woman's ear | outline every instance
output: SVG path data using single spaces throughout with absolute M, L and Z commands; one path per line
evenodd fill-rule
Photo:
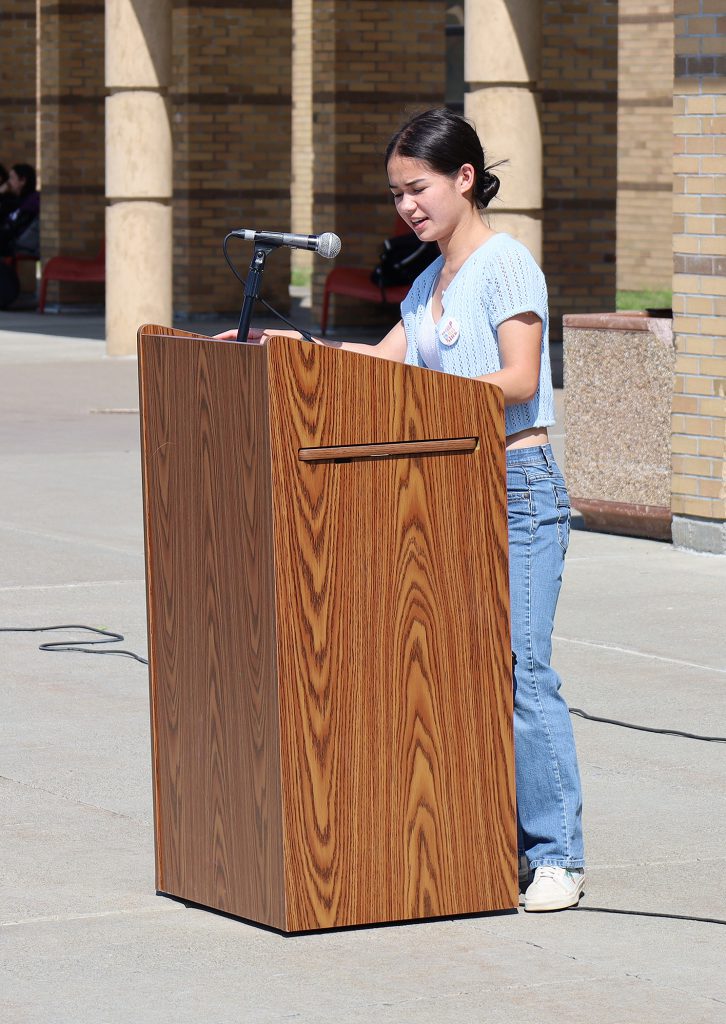
M 475 185 L 476 174 L 473 165 L 466 163 L 460 168 L 457 180 L 457 185 L 461 194 L 463 195 L 470 191 Z

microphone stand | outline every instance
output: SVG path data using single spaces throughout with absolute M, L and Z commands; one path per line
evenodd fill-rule
M 240 316 L 237 338 L 238 342 L 247 343 L 248 334 L 255 300 L 259 297 L 266 258 L 275 246 L 255 242 L 253 255 L 245 283 L 244 301 Z

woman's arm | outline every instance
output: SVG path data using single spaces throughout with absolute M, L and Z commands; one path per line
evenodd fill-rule
M 329 342 L 322 339 L 315 339 L 316 343 L 349 351 L 355 352 L 402 363 L 406 354 L 406 337 L 402 321 L 399 321 L 393 329 L 380 341 L 374 345 L 349 342 Z
M 406 353 L 406 339 L 402 321 L 400 321 L 381 341 L 374 345 L 360 343 L 328 341 L 324 339 L 313 338 L 314 343 L 319 345 L 336 348 L 403 363 Z M 302 340 L 302 336 L 299 332 L 286 330 L 278 330 L 271 327 L 261 329 L 251 329 L 247 339 L 252 342 L 263 343 L 270 337 L 279 336 Z M 231 330 L 215 336 L 219 340 L 237 340 L 237 330 Z
M 525 312 L 502 322 L 497 333 L 501 364 L 502 369 L 476 378 L 496 385 L 503 390 L 505 406 L 523 403 L 531 399 L 535 394 L 539 385 L 542 333 L 542 320 L 533 312 Z

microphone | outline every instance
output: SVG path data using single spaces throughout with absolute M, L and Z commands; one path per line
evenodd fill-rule
M 327 232 L 318 236 L 244 229 L 240 229 L 229 233 L 233 236 L 271 246 L 284 246 L 311 250 L 326 258 L 335 258 L 341 250 L 341 240 L 337 235 L 331 232 Z

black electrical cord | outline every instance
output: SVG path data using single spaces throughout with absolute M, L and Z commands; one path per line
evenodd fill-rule
M 314 341 L 313 336 L 308 332 L 299 327 L 286 317 L 273 308 L 261 295 L 258 300 L 275 316 L 281 320 L 290 327 L 297 331 L 308 341 Z M 223 245 L 223 251 L 226 262 L 239 282 L 245 287 L 246 281 L 241 276 L 232 262 L 227 249 L 228 242 L 231 237 L 239 237 L 230 233 L 224 238 Z
M 103 654 L 128 656 L 144 664 L 148 664 L 148 660 L 133 652 L 119 649 L 99 651 L 86 650 L 87 646 L 124 641 L 124 635 L 114 632 L 84 625 L 61 625 L 48 627 L 32 627 L 0 628 L 0 632 L 40 632 L 56 630 L 84 630 L 96 633 L 108 639 L 52 642 L 39 645 L 39 649 L 45 651 L 74 652 L 90 654 Z M 644 726 L 613 719 L 592 715 L 577 707 L 570 707 L 570 714 L 591 721 L 654 734 L 672 736 L 708 742 L 726 743 L 726 737 L 708 736 L 677 730 Z M 81 643 L 85 646 L 76 646 Z
M 673 736 L 709 742 L 726 743 L 726 737 L 700 735 L 678 730 L 650 727 L 602 717 L 591 715 L 578 708 L 570 707 L 570 714 L 587 720 L 650 733 Z
M 627 916 L 644 917 L 660 919 L 689 921 L 699 923 L 706 923 L 726 926 L 726 920 L 716 918 L 674 914 L 662 912 L 632 911 L 612 908 L 583 906 L 581 904 L 572 909 L 585 912 L 602 913 Z
M 117 655 L 130 657 L 143 664 L 148 664 L 148 660 L 131 651 L 120 649 L 98 651 L 86 649 L 86 646 L 120 642 L 124 640 L 124 636 L 120 633 L 89 626 L 74 624 L 45 627 L 30 627 L 0 628 L 0 633 L 13 632 L 39 632 L 65 630 L 84 630 L 99 634 L 107 639 L 95 639 L 52 642 L 39 645 L 39 650 L 45 651 L 72 652 L 103 655 Z M 83 643 L 84 646 L 76 646 Z
M 246 280 L 242 278 L 229 256 L 227 247 L 230 238 L 235 237 L 231 232 L 225 236 L 223 243 L 223 252 L 226 262 L 236 278 L 244 286 L 246 286 Z
M 66 630 L 85 630 L 99 635 L 105 639 L 78 641 L 64 641 L 44 643 L 39 646 L 41 651 L 74 652 L 92 654 L 119 655 L 130 657 L 143 664 L 148 665 L 148 660 L 131 651 L 115 649 L 99 651 L 86 649 L 87 646 L 123 641 L 123 634 L 98 628 L 74 624 L 46 627 L 0 627 L 0 633 L 25 633 Z M 658 729 L 591 715 L 578 708 L 571 707 L 570 713 L 591 721 L 618 726 L 635 730 L 712 742 L 726 742 L 726 737 L 709 737 L 676 730 Z M 579 911 L 672 920 L 678 920 L 726 926 L 726 920 L 714 918 L 641 911 L 631 911 L 613 908 L 580 906 L 573 908 Z
M 259 300 L 270 312 L 302 335 L 307 341 L 314 342 L 313 336 L 307 331 L 299 327 L 272 307 L 261 295 Z

